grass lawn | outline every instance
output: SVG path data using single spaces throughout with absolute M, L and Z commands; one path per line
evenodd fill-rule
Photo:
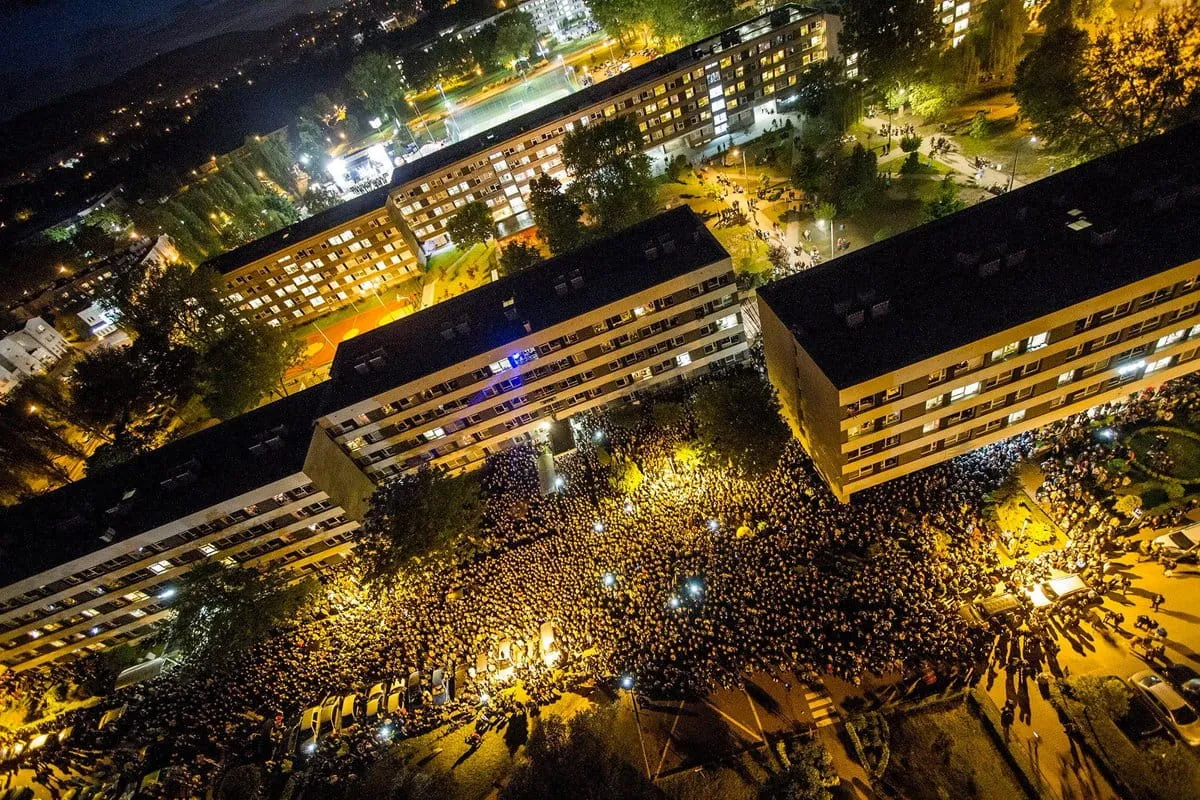
M 1136 454 L 1135 467 L 1141 467 L 1154 477 L 1172 479 L 1182 482 L 1200 481 L 1200 438 L 1188 431 L 1164 426 L 1151 426 L 1133 432 L 1127 437 L 1126 446 Z M 1156 462 L 1150 454 L 1160 436 L 1165 439 L 1165 456 L 1171 463 Z
M 1014 800 L 1028 796 L 1000 752 L 979 722 L 961 703 L 953 706 L 926 710 L 889 719 L 891 756 L 886 774 L 887 779 L 908 796 L 916 798 L 954 798 L 958 800 Z
M 770 269 L 770 264 L 767 258 L 768 244 L 755 236 L 753 227 L 748 225 L 712 228 L 712 233 L 733 258 L 735 271 L 739 273 L 757 273 Z

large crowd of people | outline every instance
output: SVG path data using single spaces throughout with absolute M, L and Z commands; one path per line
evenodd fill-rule
M 1066 546 L 1002 565 L 987 525 L 985 500 L 1033 453 L 1038 439 L 1027 433 L 863 492 L 843 505 L 825 488 L 800 446 L 789 443 L 778 466 L 764 476 L 741 475 L 718 465 L 684 466 L 675 455 L 694 425 L 687 416 L 667 427 L 656 426 L 647 410 L 641 423 L 618 426 L 601 414 L 576 424 L 577 452 L 557 459 L 556 489 L 544 496 L 533 444 L 492 457 L 481 478 L 487 511 L 468 560 L 415 566 L 391 595 L 370 599 L 353 581 L 353 562 L 325 578 L 325 593 L 304 620 L 249 650 L 215 663 L 187 664 L 108 699 L 127 706 L 123 717 L 101 731 L 94 730 L 97 710 L 72 712 L 77 731 L 70 747 L 44 755 L 44 761 L 80 771 L 107 771 L 112 781 L 171 764 L 173 780 L 198 790 L 229 764 L 253 760 L 281 774 L 294 754 L 281 758 L 281 744 L 300 710 L 330 694 L 440 666 L 453 675 L 506 642 L 530 642 L 550 622 L 562 657 L 552 668 L 533 657 L 516 671 L 534 702 L 551 697 L 587 677 L 654 696 L 695 696 L 740 683 L 752 671 L 785 668 L 813 682 L 828 674 L 856 683 L 868 674 L 903 676 L 966 670 L 984 660 L 996 643 L 994 633 L 963 618 L 963 603 L 1045 578 L 1053 567 L 1099 579 L 1125 522 L 1099 494 L 1111 448 L 1087 415 L 1056 423 L 1043 439 L 1055 443 L 1038 454 L 1046 480 L 1037 496 L 1070 537 Z M 424 705 L 386 723 L 401 734 L 423 731 L 486 705 L 484 673 L 458 687 L 458 697 L 444 706 Z M 376 757 L 380 739 L 373 729 L 332 740 L 312 760 L 330 775 L 346 777 Z M 1099 411 L 1131 422 L 1198 405 L 1197 391 L 1188 384 Z M 608 481 L 610 456 L 634 461 L 646 478 L 631 495 L 620 495 Z M 1049 653 L 1051 638 L 1033 621 L 1034 642 L 1015 657 Z

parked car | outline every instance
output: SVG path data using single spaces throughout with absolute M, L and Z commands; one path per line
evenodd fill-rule
M 970 621 L 984 623 L 1003 618 L 1015 612 L 1020 609 L 1020 603 L 1017 597 L 1009 593 L 1005 593 L 976 600 L 962 608 L 962 615 Z
M 1035 608 L 1043 608 L 1070 600 L 1083 600 L 1090 594 L 1091 589 L 1078 575 L 1068 575 L 1040 583 L 1026 590 L 1027 595 Z
M 406 682 L 404 678 L 391 681 L 385 702 L 385 707 L 386 713 L 390 716 L 394 715 L 406 707 Z
M 1200 522 L 1176 531 L 1171 532 L 1155 538 L 1153 542 L 1161 547 L 1164 552 L 1178 559 L 1195 560 L 1200 553 Z
M 359 695 L 355 693 L 350 693 L 341 698 L 335 720 L 335 728 L 340 731 L 353 725 L 358 722 L 359 709 Z
M 1188 702 L 1194 705 L 1200 701 L 1200 672 L 1185 664 L 1171 664 L 1161 669 L 1163 675 Z
M 1122 718 L 1116 721 L 1117 726 L 1132 740 L 1137 741 L 1161 734 L 1165 731 L 1156 709 L 1146 697 L 1140 693 L 1132 693 L 1129 699 L 1128 710 Z
M 363 716 L 366 721 L 370 721 L 381 715 L 385 712 L 385 704 L 389 685 L 385 682 L 377 682 L 370 687 L 364 696 Z
M 1192 707 L 1160 676 L 1152 670 L 1143 670 L 1131 676 L 1130 680 L 1151 702 L 1155 706 L 1159 713 L 1176 731 L 1187 744 L 1195 746 L 1200 744 L 1200 717 Z

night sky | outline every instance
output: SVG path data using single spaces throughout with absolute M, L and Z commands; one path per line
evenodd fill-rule
M 268 28 L 298 13 L 339 5 L 341 0 L 0 0 L 0 23 L 5 34 L 0 38 L 0 119 L 43 104 L 72 91 L 106 83 L 159 54 L 221 33 Z

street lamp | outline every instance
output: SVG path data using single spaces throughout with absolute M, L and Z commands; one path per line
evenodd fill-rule
M 731 153 L 735 159 L 740 155 L 742 161 L 743 171 L 743 178 L 747 178 L 747 172 L 746 159 L 744 149 L 734 148 Z
M 1021 140 L 1018 140 L 1014 147 L 1014 156 L 1010 175 L 1007 187 L 1007 191 L 1011 191 L 1013 189 L 1015 180 L 1015 172 L 1017 164 L 1017 159 L 1021 144 Z M 1032 135 L 1029 139 L 1030 145 L 1036 145 L 1037 141 L 1037 137 Z
M 418 116 L 418 119 L 427 136 L 432 143 L 433 138 L 424 119 L 423 115 L 420 111 L 418 106 L 412 98 L 406 97 L 406 101 Z
M 830 246 L 830 257 L 833 258 L 834 254 L 834 241 L 832 220 L 819 219 L 816 221 L 819 229 L 824 230 L 828 222 Z

